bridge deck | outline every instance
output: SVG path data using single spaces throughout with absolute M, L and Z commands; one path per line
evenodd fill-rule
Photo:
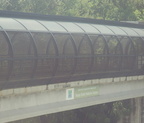
M 0 119 L 1 123 L 23 119 L 42 115 L 47 114 L 63 111 L 75 109 L 94 105 L 120 100 L 132 98 L 144 96 L 144 76 L 136 76 L 134 77 L 126 77 L 112 78 L 100 79 L 84 81 L 81 81 L 66 83 L 57 84 L 34 87 L 19 88 L 0 91 Z

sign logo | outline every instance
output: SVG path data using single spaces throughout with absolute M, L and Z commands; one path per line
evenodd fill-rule
M 66 92 L 66 100 L 70 100 L 74 99 L 74 88 L 70 88 L 72 89 L 67 89 Z

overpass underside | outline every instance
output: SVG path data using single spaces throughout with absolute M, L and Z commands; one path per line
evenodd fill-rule
M 109 102 L 121 100 L 133 98 L 140 97 L 144 96 L 144 76 L 131 76 L 127 77 L 108 78 L 102 79 L 96 79 L 83 81 L 79 81 L 66 83 L 54 84 L 38 86 L 31 87 L 27 87 L 11 89 L 4 90 L 0 91 L 0 119 L 1 123 L 18 120 L 27 118 L 32 117 L 48 114 L 64 111 L 80 108 L 95 105 L 104 103 Z

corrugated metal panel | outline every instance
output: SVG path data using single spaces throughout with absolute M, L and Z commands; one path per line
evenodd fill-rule
M 45 29 L 44 26 L 41 25 L 41 24 L 34 20 L 18 19 L 15 20 L 17 20 L 25 26 L 28 30 L 33 31 L 47 31 L 46 27 Z
M 0 25 L 3 29 L 8 30 L 26 30 L 23 26 L 13 19 L 9 18 L 0 18 Z
M 63 26 L 68 32 L 75 33 L 84 33 L 84 31 L 79 27 L 75 24 L 74 23 L 66 22 L 59 22 L 59 24 Z
M 135 31 L 130 28 L 124 27 L 119 27 L 130 36 L 139 36 Z
M 93 26 L 99 30 L 102 34 L 114 35 L 114 33 L 109 29 L 105 26 L 103 25 L 98 25 L 94 24 Z
M 144 37 L 144 30 L 140 29 L 133 28 L 134 31 L 138 33 L 141 37 Z
M 113 31 L 116 35 L 120 35 L 127 36 L 127 35 L 123 30 L 118 27 L 114 26 L 106 26 Z
M 48 31 L 57 32 L 67 32 L 64 28 L 55 22 L 49 21 L 38 21 L 41 23 L 47 28 L 50 30 Z
M 95 28 L 89 24 L 87 24 L 81 23 L 83 24 L 79 23 L 75 23 L 80 27 L 87 33 L 100 34 L 100 32 Z

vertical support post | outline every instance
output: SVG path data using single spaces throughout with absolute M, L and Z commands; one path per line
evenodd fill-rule
M 137 98 L 135 98 L 135 112 L 133 118 L 134 116 L 135 122 L 136 123 L 141 123 L 141 97 Z
M 142 97 L 141 102 L 141 123 L 144 123 L 144 97 Z
M 131 105 L 131 110 L 130 119 L 130 123 L 135 123 L 135 116 L 134 118 L 135 110 L 135 99 L 130 99 Z
M 120 120 L 116 123 L 144 123 L 144 114 L 143 116 L 144 113 L 144 109 L 143 111 L 144 105 L 144 99 L 141 97 L 137 98 L 131 99 L 131 110 L 132 108 L 131 113 L 129 116 L 121 117 Z

